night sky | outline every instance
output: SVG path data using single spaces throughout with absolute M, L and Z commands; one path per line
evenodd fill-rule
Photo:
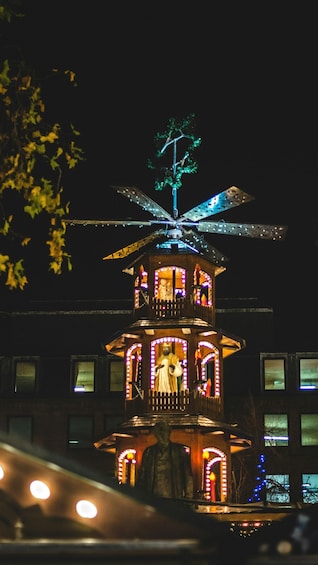
M 188 175 L 178 193 L 179 212 L 184 212 L 233 185 L 254 196 L 255 200 L 211 219 L 288 225 L 287 237 L 284 243 L 206 234 L 205 238 L 228 257 L 227 270 L 217 278 L 217 297 L 257 297 L 263 304 L 274 307 L 278 340 L 284 350 L 317 350 L 317 268 L 318 246 L 317 206 L 317 34 L 314 28 L 316 17 L 309 3 L 296 6 L 284 4 L 279 11 L 276 2 L 258 6 L 248 2 L 208 7 L 200 1 L 187 10 L 182 2 L 148 4 L 124 2 L 109 3 L 92 0 L 87 3 L 76 0 L 27 0 L 28 16 L 7 26 L 0 37 L 6 48 L 14 49 L 32 63 L 40 76 L 52 68 L 71 69 L 76 73 L 78 85 L 69 100 L 48 92 L 48 110 L 57 122 L 62 116 L 76 125 L 87 160 L 63 179 L 64 193 L 71 203 L 71 217 L 97 219 L 150 219 L 147 214 L 113 190 L 112 185 L 135 185 L 171 212 L 172 199 L 169 186 L 162 193 L 154 190 L 155 173 L 147 168 L 147 160 L 155 155 L 154 135 L 165 129 L 170 117 L 182 118 L 195 113 L 198 134 L 202 139 L 201 146 L 193 155 L 199 166 L 197 174 Z M 148 234 L 150 229 L 68 227 L 67 246 L 72 255 L 73 271 L 57 277 L 48 272 L 46 249 L 34 252 L 34 273 L 24 294 L 25 299 L 50 299 L 131 298 L 131 278 L 121 271 L 131 260 L 103 261 L 104 256 Z M 12 292 L 4 291 L 2 298 L 12 297 Z

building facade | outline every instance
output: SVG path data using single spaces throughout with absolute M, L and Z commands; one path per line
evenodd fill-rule
M 124 421 L 126 406 L 126 388 L 124 360 L 105 349 L 105 344 L 115 334 L 133 323 L 133 304 L 129 299 L 123 301 L 31 303 L 18 310 L 2 310 L 0 358 L 1 375 L 0 414 L 0 431 L 21 438 L 26 442 L 39 446 L 103 473 L 107 477 L 117 475 L 114 450 L 107 446 L 103 449 L 102 440 Z M 216 325 L 244 337 L 247 346 L 224 360 L 224 417 L 235 428 L 247 430 L 253 439 L 253 447 L 233 455 L 231 497 L 233 502 L 245 503 L 256 500 L 271 502 L 310 504 L 317 502 L 318 484 L 318 408 L 318 352 L 275 352 L 273 341 L 273 312 L 271 308 L 262 307 L 253 299 L 231 300 L 219 300 L 216 310 Z

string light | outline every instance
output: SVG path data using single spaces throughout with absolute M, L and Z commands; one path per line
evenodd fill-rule
M 257 469 L 256 484 L 254 488 L 253 495 L 248 500 L 248 502 L 258 502 L 263 500 L 266 495 L 266 482 L 265 455 L 260 453 L 259 458 L 259 462 L 257 465 Z

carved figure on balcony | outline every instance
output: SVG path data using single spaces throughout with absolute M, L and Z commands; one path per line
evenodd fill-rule
M 183 370 L 179 360 L 178 356 L 171 352 L 171 348 L 169 343 L 163 343 L 162 353 L 157 360 L 155 367 L 155 375 L 154 390 L 158 392 L 172 393 L 177 392 L 180 388 L 180 379 L 182 376 Z
M 141 488 L 158 496 L 168 498 L 193 498 L 193 478 L 191 466 L 190 456 L 186 451 L 183 445 L 170 441 L 171 428 L 167 421 L 163 420 L 156 423 L 154 427 L 154 434 L 158 442 L 145 449 L 137 479 L 136 485 Z
M 163 278 L 160 278 L 159 283 L 158 294 L 158 298 L 161 300 L 172 300 L 173 298 L 172 288 L 171 281 L 167 279 Z
M 197 381 L 201 381 L 202 377 L 202 356 L 200 347 L 198 347 L 195 352 L 195 359 L 196 375 L 196 379 Z

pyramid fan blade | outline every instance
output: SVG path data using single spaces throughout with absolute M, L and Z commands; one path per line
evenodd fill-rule
M 119 259 L 124 258 L 131 254 L 140 249 L 152 241 L 161 237 L 166 233 L 165 230 L 157 230 L 148 236 L 144 238 L 126 246 L 111 254 L 107 256 L 103 257 L 103 260 L 115 259 Z
M 183 231 L 182 239 L 188 246 L 193 248 L 194 250 L 202 255 L 206 255 L 215 264 L 219 266 L 224 266 L 224 263 L 228 261 L 228 258 L 211 245 L 201 236 L 192 230 Z
M 178 222 L 182 222 L 183 219 L 187 220 L 196 221 L 219 213 L 252 200 L 255 198 L 234 186 L 233 186 L 222 192 L 212 197 L 205 202 L 193 208 L 184 214 L 179 218 Z
M 127 227 L 131 226 L 138 227 L 152 226 L 154 222 L 150 221 L 124 220 L 98 220 L 82 219 L 78 220 L 72 219 L 63 220 L 65 224 L 73 226 L 78 225 L 91 225 L 97 227 L 106 227 L 111 226 L 115 227 L 120 226 Z
M 116 191 L 126 197 L 131 201 L 137 204 L 143 209 L 151 214 L 156 218 L 162 220 L 168 220 L 168 222 L 174 223 L 172 216 L 163 208 L 153 200 L 136 187 L 126 187 L 112 186 Z
M 231 235 L 256 238 L 276 240 L 282 240 L 286 237 L 287 230 L 286 226 L 265 225 L 259 224 L 249 224 L 245 223 L 241 224 L 237 223 L 230 223 L 225 221 L 215 222 L 210 222 L 206 221 L 197 223 L 197 228 L 199 232 L 211 233 L 223 235 Z

